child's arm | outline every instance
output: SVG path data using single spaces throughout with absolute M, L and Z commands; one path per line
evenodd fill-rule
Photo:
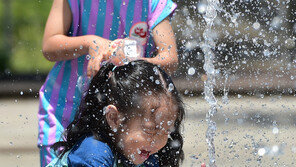
M 101 37 L 93 35 L 88 35 L 76 37 L 71 37 L 67 36 L 68 31 L 71 25 L 72 19 L 72 15 L 70 7 L 67 0 L 54 0 L 48 19 L 46 25 L 43 40 L 43 55 L 50 61 L 58 61 L 69 60 L 74 59 L 82 55 L 91 55 L 92 59 L 90 59 L 88 66 L 88 76 L 94 75 L 98 71 L 100 67 L 101 62 L 108 57 L 109 51 L 109 45 L 110 41 Z M 100 48 L 96 51 L 97 47 Z
M 176 43 L 174 33 L 168 19 L 165 19 L 156 26 L 153 30 L 153 38 L 157 48 L 157 53 L 156 57 L 150 58 L 145 58 L 145 60 L 151 63 L 159 65 L 167 72 L 171 74 L 177 69 L 178 65 L 178 60 Z

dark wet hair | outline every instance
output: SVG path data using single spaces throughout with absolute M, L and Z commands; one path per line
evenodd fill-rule
M 117 152 L 115 141 L 110 127 L 107 122 L 104 113 L 104 107 L 112 104 L 117 107 L 118 111 L 129 115 L 129 112 L 133 112 L 136 107 L 135 97 L 142 99 L 147 95 L 154 94 L 156 97 L 160 94 L 164 94 L 170 97 L 178 108 L 177 109 L 178 114 L 174 126 L 175 130 L 171 133 L 167 143 L 157 154 L 159 158 L 160 166 L 167 166 L 178 167 L 184 157 L 183 148 L 183 139 L 180 133 L 180 128 L 184 115 L 184 110 L 182 101 L 171 79 L 162 69 L 155 65 L 142 60 L 137 60 L 122 66 L 115 67 L 113 64 L 109 63 L 101 67 L 98 73 L 92 79 L 87 92 L 80 105 L 79 110 L 74 120 L 66 129 L 64 133 L 64 141 L 56 143 L 53 147 L 56 151 L 59 149 L 60 157 L 69 150 L 82 138 L 90 134 L 94 135 L 99 140 L 108 144 L 113 151 Z

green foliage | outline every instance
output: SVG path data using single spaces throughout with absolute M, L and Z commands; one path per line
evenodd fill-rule
M 5 50 L 5 45 L 4 40 L 0 40 L 0 72 L 4 71 L 7 68 L 8 64 L 8 54 L 6 48 Z M 3 34 L 4 28 L 4 26 L 0 26 L 0 39 L 3 39 L 4 37 L 4 32 Z M 4 19 L 3 16 L 3 12 L 0 12 L 1 23 L 3 23 Z M 0 11 L 3 11 L 4 6 L 1 2 L 0 5 Z
M 42 47 L 42 41 L 43 33 L 47 18 L 51 7 L 52 1 L 48 0 L 28 0 L 24 1 L 18 0 L 12 0 L 11 3 L 11 21 L 13 29 L 12 40 L 12 49 L 9 61 L 9 69 L 14 73 L 37 73 L 35 72 L 47 73 L 53 65 L 53 63 L 46 60 L 43 56 L 41 51 Z M 3 43 L 4 41 L 0 41 Z

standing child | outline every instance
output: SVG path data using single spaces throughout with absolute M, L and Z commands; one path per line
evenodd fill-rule
M 173 83 L 170 78 L 165 72 L 155 65 L 140 60 L 121 66 L 117 67 L 110 63 L 102 67 L 98 73 L 92 80 L 86 95 L 80 106 L 79 112 L 72 123 L 68 126 L 65 132 L 65 140 L 54 144 L 55 150 L 60 150 L 60 156 L 51 162 L 47 167 L 62 166 L 77 166 L 92 167 L 96 166 L 115 167 L 125 167 L 137 165 L 143 167 L 154 167 L 165 166 L 178 167 L 180 162 L 183 158 L 183 140 L 180 134 L 180 127 L 184 114 L 183 104 Z
M 75 113 L 80 103 L 83 90 L 87 89 L 88 77 L 94 76 L 99 69 L 102 61 L 108 60 L 110 53 L 110 42 L 129 37 L 134 38 L 141 42 L 146 51 L 145 60 L 163 67 L 166 71 L 171 72 L 176 69 L 178 62 L 174 34 L 167 18 L 174 10 L 176 6 L 171 0 L 54 0 L 45 29 L 43 44 L 43 54 L 48 60 L 56 62 L 49 74 L 39 93 L 40 99 L 39 111 L 38 115 L 39 125 L 38 145 L 40 149 L 41 162 L 41 166 L 46 166 L 55 156 L 50 150 L 50 146 L 61 139 L 61 134 L 66 126 L 74 119 Z M 156 48 L 157 54 L 154 58 L 150 58 L 154 48 Z

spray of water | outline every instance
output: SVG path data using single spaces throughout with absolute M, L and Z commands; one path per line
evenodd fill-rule
M 207 5 L 206 12 L 203 16 L 206 22 L 206 27 L 203 33 L 204 42 L 201 46 L 201 48 L 205 56 L 204 70 L 205 70 L 207 77 L 207 78 L 204 82 L 204 92 L 206 101 L 210 104 L 210 108 L 207 114 L 206 119 L 208 126 L 208 128 L 206 134 L 206 140 L 208 145 L 209 153 L 209 166 L 212 167 L 216 167 L 216 165 L 214 139 L 216 128 L 216 124 L 212 119 L 212 118 L 217 112 L 217 101 L 214 95 L 213 91 L 215 84 L 215 77 L 216 71 L 213 63 L 215 56 L 213 52 L 213 49 L 215 49 L 215 42 L 213 38 L 211 36 L 212 27 L 214 22 L 215 17 L 216 18 L 219 5 L 219 0 L 207 0 L 208 4 Z

